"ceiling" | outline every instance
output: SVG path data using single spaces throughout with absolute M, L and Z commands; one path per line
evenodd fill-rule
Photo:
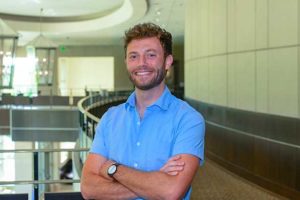
M 0 18 L 12 29 L 19 35 L 18 46 L 24 46 L 41 34 L 48 39 L 58 45 L 122 45 L 122 38 L 125 30 L 137 23 L 146 22 L 153 22 L 160 25 L 173 34 L 175 43 L 182 43 L 184 31 L 184 0 L 61 0 L 57 1 L 51 0 L 11 0 L 7 1 L 1 0 L 0 13 Z

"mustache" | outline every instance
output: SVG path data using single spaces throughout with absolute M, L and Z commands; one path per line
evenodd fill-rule
M 144 65 L 140 66 L 137 66 L 132 72 L 134 73 L 138 71 L 142 71 L 140 70 L 145 71 L 156 71 L 156 69 L 152 67 Z
M 152 68 L 146 65 L 140 65 L 142 66 L 137 66 L 137 69 L 147 69 Z

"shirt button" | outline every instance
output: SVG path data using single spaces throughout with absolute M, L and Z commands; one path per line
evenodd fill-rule
M 137 168 L 138 166 L 138 164 L 136 163 L 134 163 L 134 167 Z
M 140 142 L 137 142 L 136 145 L 139 146 L 140 146 Z

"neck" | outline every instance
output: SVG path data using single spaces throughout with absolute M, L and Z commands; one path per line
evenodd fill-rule
M 154 88 L 147 90 L 141 90 L 137 88 L 135 89 L 136 95 L 136 105 L 141 119 L 142 117 L 143 119 L 145 109 L 156 101 L 162 94 L 164 90 L 165 86 L 165 84 L 163 83 Z

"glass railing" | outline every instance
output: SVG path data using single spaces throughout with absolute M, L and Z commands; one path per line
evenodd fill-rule
M 35 149 L 4 149 L 0 150 L 0 170 L 1 174 L 0 179 L 0 193 L 5 193 L 9 194 L 16 193 L 27 193 L 30 199 L 38 200 L 42 198 L 45 192 L 76 191 L 80 191 L 79 187 L 80 177 L 77 173 L 77 171 L 73 169 L 76 165 L 75 162 L 83 164 L 79 157 L 85 157 L 89 149 L 87 148 L 77 147 L 70 149 L 71 148 Z M 63 156 L 64 154 L 68 156 Z

